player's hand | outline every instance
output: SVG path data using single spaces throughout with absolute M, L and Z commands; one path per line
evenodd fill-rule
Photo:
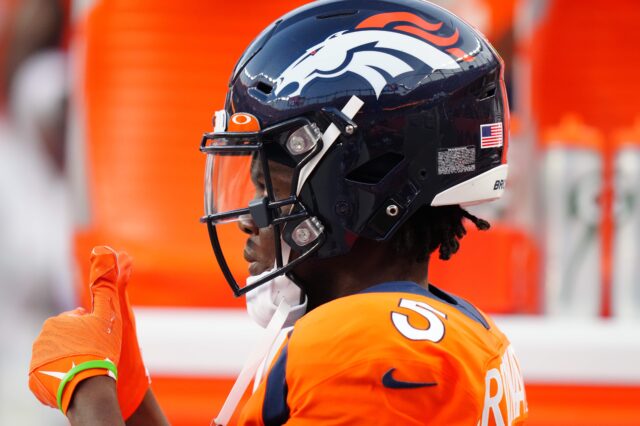
M 100 375 L 107 375 L 116 379 L 122 344 L 122 318 L 117 287 L 118 280 L 129 274 L 130 262 L 120 266 L 117 253 L 110 248 L 102 246 L 94 248 L 91 255 L 90 283 L 91 303 L 91 313 L 81 308 L 60 314 L 45 321 L 42 331 L 34 342 L 29 373 L 29 386 L 33 393 L 43 404 L 59 408 L 66 414 L 74 390 L 81 381 L 87 378 Z
M 129 301 L 127 293 L 127 287 L 131 273 L 131 259 L 128 254 L 123 252 L 118 254 L 118 263 L 126 273 L 121 274 L 118 278 L 117 283 L 122 321 L 122 342 L 120 360 L 118 366 L 119 378 L 117 384 L 118 401 L 124 419 L 128 419 L 135 411 L 142 401 L 149 387 L 150 380 L 142 359 L 137 338 L 135 320 Z

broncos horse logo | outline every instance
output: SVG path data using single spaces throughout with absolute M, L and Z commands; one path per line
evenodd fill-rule
M 350 72 L 358 75 L 368 81 L 378 98 L 387 82 L 381 70 L 394 78 L 413 69 L 408 63 L 385 51 L 394 50 L 414 57 L 435 70 L 451 70 L 460 69 L 459 61 L 468 61 L 473 60 L 472 54 L 467 54 L 458 48 L 448 48 L 446 53 L 433 45 L 443 48 L 458 43 L 459 35 L 457 28 L 451 36 L 443 37 L 432 33 L 442 28 L 442 23 L 430 23 L 415 15 L 405 12 L 376 14 L 364 20 L 352 31 L 341 31 L 332 35 L 322 42 L 310 48 L 287 68 L 277 79 L 276 97 L 292 84 L 298 85 L 288 96 L 300 95 L 304 87 L 313 80 L 334 78 Z M 359 50 L 350 55 L 350 51 L 366 45 L 371 45 L 375 48 L 387 50 Z

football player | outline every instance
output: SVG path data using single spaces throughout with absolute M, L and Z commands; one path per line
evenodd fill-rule
M 231 77 L 225 108 L 215 114 L 214 131 L 203 136 L 200 150 L 206 154 L 205 221 L 220 268 L 236 296 L 248 293 L 249 312 L 261 323 L 293 324 L 239 418 L 242 425 L 398 424 L 417 425 L 520 425 L 527 416 L 527 403 L 519 363 L 508 340 L 485 314 L 468 302 L 427 282 L 429 259 L 434 252 L 446 260 L 457 251 L 468 222 L 485 231 L 489 225 L 460 206 L 500 198 L 505 186 L 509 120 L 501 58 L 481 34 L 451 13 L 424 1 L 345 0 L 313 2 L 284 16 L 263 31 L 241 57 Z M 91 280 L 94 308 L 91 313 L 75 311 L 49 320 L 34 346 L 30 384 L 38 398 L 65 411 L 74 425 L 121 424 L 167 424 L 149 389 L 125 292 L 130 262 L 126 255 L 98 247 L 94 250 Z M 230 251 L 228 226 L 238 227 L 248 235 L 243 254 L 252 276 L 244 283 L 233 275 L 240 253 Z M 217 422 L 225 423 L 229 413 L 220 415 Z

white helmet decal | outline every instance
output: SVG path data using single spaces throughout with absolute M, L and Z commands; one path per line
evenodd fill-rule
M 458 56 L 458 60 L 426 41 L 440 45 L 444 43 L 452 45 L 459 39 L 457 30 L 449 37 L 438 36 L 424 30 L 439 29 L 442 24 L 431 24 L 414 15 L 399 13 L 375 15 L 362 22 L 356 29 L 337 32 L 322 42 L 310 48 L 277 77 L 276 96 L 280 95 L 284 89 L 293 84 L 297 84 L 295 90 L 286 96 L 299 96 L 306 85 L 317 79 L 326 79 L 338 77 L 349 72 L 360 76 L 370 84 L 378 98 L 387 83 L 385 76 L 380 70 L 394 78 L 402 74 L 414 70 L 405 60 L 389 52 L 396 51 L 404 55 L 410 55 L 435 70 L 453 70 L 460 69 L 459 60 L 468 60 L 469 56 L 455 48 L 447 49 L 451 54 Z M 418 26 L 398 25 L 394 28 L 384 29 L 390 20 L 400 18 L 404 21 L 409 21 Z M 375 25 L 362 25 L 373 19 L 377 20 Z M 371 49 L 358 49 L 371 44 Z M 385 19 L 379 19 L 383 15 L 392 15 Z

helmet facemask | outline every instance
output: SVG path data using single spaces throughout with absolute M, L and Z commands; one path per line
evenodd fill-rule
M 341 132 L 351 134 L 357 129 L 351 118 L 363 103 L 354 97 L 343 111 L 326 111 L 325 114 L 331 123 L 323 135 L 318 125 L 305 117 L 298 117 L 260 130 L 258 120 L 250 114 L 240 113 L 232 115 L 227 124 L 227 116 L 225 111 L 216 112 L 214 132 L 203 134 L 200 150 L 207 155 L 205 171 L 205 214 L 200 221 L 206 223 L 214 253 L 224 276 L 236 296 L 240 296 L 257 287 L 289 272 L 314 254 L 325 240 L 324 227 L 318 218 L 311 215 L 299 200 L 298 195 L 304 183 L 328 149 L 337 139 Z M 231 270 L 229 259 L 238 259 L 240 248 L 235 244 L 225 244 L 224 240 L 235 233 L 237 238 L 237 222 L 244 222 L 251 221 L 254 228 L 269 228 L 273 231 L 274 265 L 273 270 L 259 274 L 242 287 Z M 280 181 L 274 186 L 273 170 L 292 168 L 290 175 L 280 172 L 274 177 Z M 290 259 L 290 248 L 294 253 Z M 224 250 L 234 251 L 224 254 Z

